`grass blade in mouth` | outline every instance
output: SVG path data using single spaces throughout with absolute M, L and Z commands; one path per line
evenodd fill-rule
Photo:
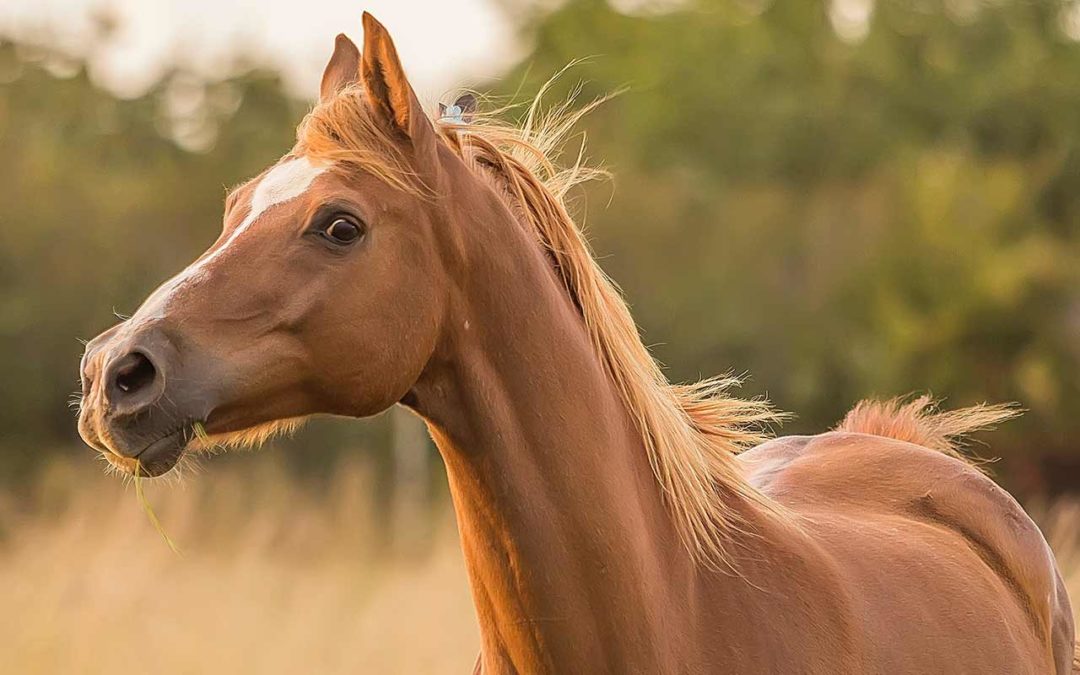
M 154 511 L 142 488 L 142 471 L 141 464 L 136 457 L 136 469 L 134 475 L 134 481 L 136 496 L 152 525 L 174 553 L 181 554 L 180 550 L 166 532 L 160 521 Z
M 192 427 L 195 437 L 197 438 L 205 444 L 208 443 L 208 435 L 203 424 L 199 421 L 194 422 Z

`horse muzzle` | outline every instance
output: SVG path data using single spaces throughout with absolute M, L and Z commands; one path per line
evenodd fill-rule
M 158 476 L 168 472 L 177 464 L 195 435 L 194 430 L 204 416 L 199 400 L 183 391 L 192 378 L 180 373 L 180 352 L 165 330 L 158 324 L 135 326 L 129 321 L 110 329 L 88 344 L 81 363 L 82 396 L 78 426 L 80 434 L 86 443 L 100 452 L 112 464 L 124 472 L 146 476 Z

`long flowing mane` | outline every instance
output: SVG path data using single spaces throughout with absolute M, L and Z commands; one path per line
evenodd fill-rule
M 740 400 L 725 393 L 739 381 L 730 375 L 689 384 L 670 384 L 646 348 L 619 289 L 597 263 L 586 240 L 567 210 L 566 196 L 573 187 L 602 173 L 584 166 L 582 143 L 566 168 L 558 164 L 562 146 L 578 121 L 599 102 L 574 109 L 572 99 L 546 110 L 541 105 L 542 89 L 517 126 L 502 121 L 504 109 L 476 116 L 465 124 L 444 119 L 434 122 L 440 136 L 473 170 L 493 181 L 550 258 L 556 272 L 582 316 L 596 352 L 616 386 L 641 435 L 651 465 L 686 547 L 700 561 L 711 566 L 730 564 L 725 545 L 730 533 L 741 526 L 732 501 L 741 497 L 774 510 L 780 507 L 752 487 L 741 474 L 734 454 L 763 440 L 767 427 L 782 417 L 763 400 Z M 432 192 L 416 178 L 388 132 L 372 117 L 360 88 L 349 88 L 318 104 L 299 126 L 296 152 L 339 163 L 376 175 L 396 187 L 424 196 Z

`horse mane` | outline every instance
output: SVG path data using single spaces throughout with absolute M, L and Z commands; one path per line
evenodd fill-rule
M 519 125 L 502 122 L 506 108 L 475 115 L 468 122 L 441 120 L 433 122 L 441 139 L 475 171 L 498 184 L 521 224 L 532 233 L 548 256 L 561 282 L 581 314 L 595 350 L 618 391 L 641 436 L 652 468 L 683 542 L 694 558 L 711 567 L 731 565 L 726 543 L 744 525 L 734 504 L 741 497 L 776 512 L 781 508 L 749 484 L 742 475 L 734 454 L 763 441 L 768 427 L 783 417 L 763 399 L 741 400 L 726 393 L 741 380 L 730 375 L 688 384 L 670 384 L 646 347 L 620 291 L 596 261 L 583 234 L 569 214 L 565 200 L 571 188 L 604 173 L 584 165 L 584 140 L 567 167 L 559 166 L 560 149 L 578 121 L 602 100 L 574 110 L 572 99 L 545 111 L 540 104 L 547 84 L 527 109 Z M 390 137 L 369 113 L 362 90 L 352 87 L 317 105 L 299 127 L 297 152 L 348 164 L 386 180 L 390 184 L 421 196 L 431 191 L 419 183 Z
M 886 400 L 864 400 L 859 402 L 836 427 L 837 431 L 864 433 L 910 442 L 938 451 L 971 464 L 977 468 L 983 468 L 962 452 L 965 437 L 971 433 L 992 428 L 1001 423 L 1019 416 L 1023 412 L 1014 405 L 981 403 L 967 408 L 940 412 L 935 401 L 930 395 L 922 395 L 913 399 L 897 398 Z

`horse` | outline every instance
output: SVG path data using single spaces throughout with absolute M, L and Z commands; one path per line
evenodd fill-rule
M 476 672 L 496 673 L 1057 674 L 1074 673 L 1074 622 L 1066 591 L 1045 538 L 1016 501 L 955 450 L 958 437 L 1011 417 L 1012 409 L 989 405 L 941 413 L 926 399 L 861 402 L 835 429 L 815 436 L 763 437 L 777 415 L 767 402 L 735 398 L 730 377 L 671 385 L 645 348 L 623 298 L 595 260 L 565 204 L 567 189 L 590 176 L 578 161 L 560 169 L 554 153 L 578 113 L 532 111 L 517 128 L 465 105 L 442 117 L 428 116 L 415 95 L 386 28 L 365 12 L 362 50 L 341 34 L 322 77 L 318 101 L 300 124 L 295 145 L 280 161 L 227 195 L 221 237 L 191 265 L 155 290 L 132 316 L 89 342 L 81 362 L 80 435 L 121 471 L 153 478 L 207 443 L 252 443 L 317 413 L 363 418 L 402 404 L 424 420 L 444 461 L 482 639 Z

